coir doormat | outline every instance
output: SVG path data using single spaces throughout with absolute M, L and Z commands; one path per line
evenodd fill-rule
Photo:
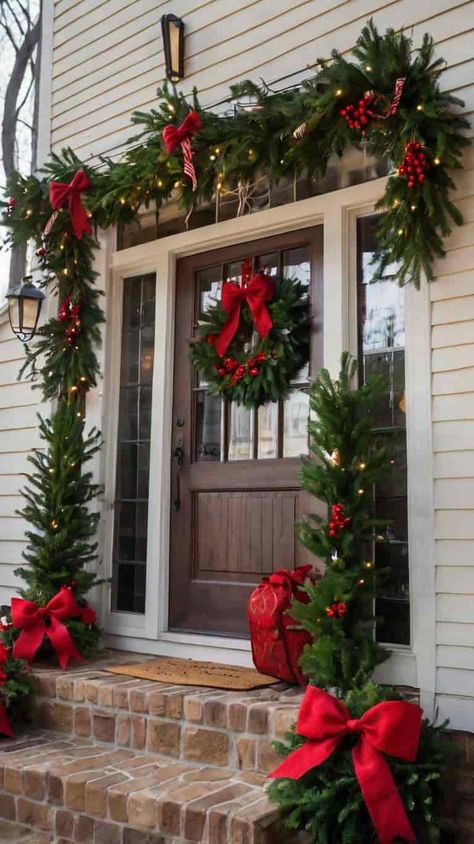
M 245 691 L 268 686 L 279 682 L 275 678 L 261 674 L 254 669 L 229 665 L 221 665 L 210 662 L 203 662 L 190 659 L 158 657 L 151 660 L 135 664 L 107 667 L 105 670 L 114 674 L 124 675 L 147 680 L 165 682 L 171 684 L 207 687 L 240 691 Z

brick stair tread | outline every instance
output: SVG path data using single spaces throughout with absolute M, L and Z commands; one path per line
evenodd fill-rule
M 138 662 L 138 656 L 116 652 L 106 654 L 94 663 L 62 671 L 55 667 L 33 667 L 38 690 L 33 713 L 35 726 L 80 738 L 87 738 L 114 746 L 167 755 L 184 760 L 265 773 L 273 769 L 278 761 L 272 747 L 272 739 L 281 737 L 296 720 L 302 693 L 300 689 L 276 682 L 274 686 L 245 692 L 228 691 L 210 688 L 172 685 L 111 674 L 103 669 L 118 662 Z
M 59 734 L 37 730 L 19 736 L 16 742 L 5 741 L 0 744 L 0 776 L 3 786 L 0 796 L 0 817 L 52 836 L 51 840 L 62 842 L 74 841 L 95 844 L 218 844 L 278 844 L 291 840 L 278 830 L 278 815 L 265 794 L 265 777 L 256 773 L 201 765 L 160 755 L 144 754 L 124 748 L 110 748 L 85 739 L 67 738 Z M 33 844 L 43 844 L 39 837 Z

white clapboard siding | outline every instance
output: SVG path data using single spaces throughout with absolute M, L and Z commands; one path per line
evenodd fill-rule
M 473 58 L 466 26 L 467 2 L 447 0 L 420 0 L 415 5 L 408 0 L 396 0 L 384 5 L 377 0 L 295 0 L 219 0 L 197 3 L 193 0 L 182 0 L 178 11 L 186 24 L 185 63 L 186 78 L 181 85 L 186 94 L 197 85 L 203 105 L 211 105 L 227 95 L 229 84 L 246 77 L 271 81 L 300 69 L 307 76 L 307 66 L 313 64 L 319 56 L 329 55 L 335 45 L 343 53 L 352 47 L 365 21 L 372 15 L 380 28 L 403 25 L 419 38 L 428 28 L 439 43 L 449 67 L 445 88 L 466 97 L 468 108 L 474 108 L 474 95 L 462 66 Z M 169 9 L 169 4 L 148 0 L 91 2 L 85 0 L 63 9 L 63 3 L 55 2 L 52 109 L 52 141 L 55 148 L 70 144 L 83 155 L 95 155 L 119 148 L 130 135 L 129 115 L 136 109 L 150 108 L 156 101 L 155 91 L 164 74 L 160 26 L 160 16 Z
M 10 598 L 16 593 L 19 582 L 13 572 L 22 562 L 22 552 L 25 547 L 25 521 L 15 513 L 24 506 L 24 500 L 19 492 L 25 485 L 25 474 L 30 468 L 27 460 L 32 448 L 39 444 L 37 413 L 46 410 L 41 403 L 41 393 L 28 381 L 17 382 L 17 376 L 24 359 L 24 352 L 22 343 L 12 335 L 6 315 L 2 314 L 0 318 L 0 603 L 8 603 Z

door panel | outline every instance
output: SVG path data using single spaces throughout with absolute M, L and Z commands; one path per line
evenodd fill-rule
M 250 591 L 262 576 L 280 568 L 315 561 L 298 543 L 293 524 L 310 508 L 315 511 L 314 501 L 299 489 L 298 474 L 301 464 L 300 455 L 307 452 L 308 379 L 322 364 L 322 228 L 318 227 L 185 258 L 178 262 L 177 277 L 173 422 L 173 449 L 182 456 L 182 465 L 173 464 L 170 575 L 170 629 L 247 636 L 246 605 Z M 252 257 L 254 270 L 265 267 L 270 274 L 295 276 L 307 283 L 312 320 L 311 360 L 299 375 L 288 398 L 252 411 L 209 395 L 203 380 L 196 377 L 189 360 L 188 345 L 200 316 L 220 294 L 222 278 L 239 280 L 241 263 L 246 256 Z

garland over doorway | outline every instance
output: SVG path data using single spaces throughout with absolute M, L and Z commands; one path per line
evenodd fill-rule
M 459 112 L 461 101 L 439 90 L 439 78 L 445 62 L 434 58 L 433 39 L 426 34 L 418 51 L 406 35 L 389 30 L 381 36 L 370 21 L 359 37 L 350 60 L 335 51 L 330 61 L 319 61 L 320 69 L 297 90 L 274 93 L 249 81 L 231 88 L 232 97 L 250 93 L 255 99 L 254 109 L 223 116 L 202 109 L 195 94 L 191 103 L 174 90 L 160 89 L 158 108 L 133 114 L 132 121 L 140 130 L 120 161 L 102 160 L 96 168 L 81 161 L 70 148 L 52 156 L 38 177 L 14 174 L 8 184 L 4 218 L 10 245 L 34 241 L 45 284 L 58 299 L 58 316 L 52 316 L 40 330 L 38 342 L 27 348 L 26 375 L 35 375 L 44 400 L 52 400 L 58 405 L 52 419 L 40 428 L 47 449 L 34 457 L 24 514 L 31 527 L 25 558 L 30 567 L 19 572 L 28 582 L 23 596 L 44 614 L 58 594 L 61 619 L 81 654 L 97 639 L 95 625 L 85 595 L 97 579 L 83 568 L 96 560 L 96 545 L 91 541 L 95 522 L 87 517 L 87 506 L 99 491 L 81 470 L 99 445 L 95 434 L 84 436 L 84 410 L 87 391 L 95 386 L 99 368 L 97 354 L 104 319 L 95 285 L 94 254 L 98 247 L 95 231 L 136 219 L 142 206 L 154 202 L 158 208 L 174 195 L 187 211 L 227 189 L 234 190 L 265 172 L 272 183 L 284 177 L 323 176 L 331 157 L 342 155 L 348 147 L 364 145 L 369 155 L 393 161 L 394 168 L 378 207 L 385 212 L 378 230 L 378 274 L 394 263 L 400 284 L 412 281 L 418 287 L 423 273 L 432 280 L 434 259 L 444 255 L 443 238 L 463 219 L 449 198 L 453 183 L 448 169 L 461 167 L 462 149 L 469 143 L 463 132 L 469 124 Z M 20 634 L 25 644 L 26 608 L 22 605 L 12 636 Z M 74 592 L 72 598 L 60 592 L 62 586 Z

